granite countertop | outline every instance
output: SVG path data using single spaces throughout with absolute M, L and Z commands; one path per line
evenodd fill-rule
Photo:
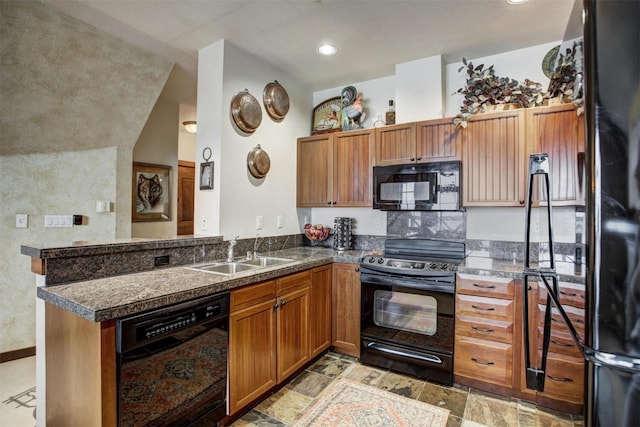
M 329 248 L 317 247 L 303 247 L 271 252 L 264 255 L 294 259 L 290 263 L 227 275 L 217 274 L 191 268 L 211 262 L 168 268 L 160 268 L 150 271 L 59 285 L 38 287 L 37 296 L 43 300 L 59 307 L 89 321 L 98 322 L 124 317 L 144 311 L 169 305 L 289 274 L 334 262 L 351 263 L 357 264 L 362 256 L 370 251 L 337 251 Z

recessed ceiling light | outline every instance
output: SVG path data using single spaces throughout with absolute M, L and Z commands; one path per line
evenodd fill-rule
M 337 49 L 335 46 L 328 44 L 324 44 L 320 46 L 319 46 L 317 50 L 321 55 L 330 56 L 334 55 L 337 53 Z
M 514 5 L 516 5 L 524 3 L 528 1 L 529 0 L 507 0 L 507 3 Z

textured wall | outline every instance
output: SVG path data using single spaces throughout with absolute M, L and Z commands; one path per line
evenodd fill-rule
M 160 92 L 174 65 L 131 46 L 88 25 L 60 13 L 54 9 L 35 1 L 1 1 L 0 6 L 0 52 L 1 56 L 0 87 L 2 98 L 0 105 L 0 155 L 87 149 L 119 145 L 133 147 Z
M 0 302 L 0 353 L 35 346 L 35 276 L 30 271 L 30 259 L 20 254 L 20 245 L 24 243 L 49 243 L 82 240 L 102 241 L 131 235 L 131 167 L 133 147 L 172 69 L 172 65 L 38 2 L 1 0 L 0 6 L 0 288 L 2 295 Z M 44 228 L 44 214 L 82 214 L 87 224 L 71 228 Z M 95 200 L 111 200 L 113 212 L 105 214 L 95 214 Z M 16 213 L 29 214 L 29 228 L 15 228 Z

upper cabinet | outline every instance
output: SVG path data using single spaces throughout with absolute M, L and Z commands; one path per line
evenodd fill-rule
M 376 157 L 375 165 L 379 166 L 395 164 L 418 163 L 443 160 L 454 160 L 459 159 L 459 150 L 462 133 L 452 122 L 450 118 L 410 123 L 376 128 Z
M 297 146 L 297 207 L 372 207 L 372 170 L 374 155 L 374 144 L 375 134 L 373 129 L 358 130 L 313 136 L 298 139 Z
M 463 130 L 464 137 L 462 146 L 463 206 L 523 206 L 525 197 L 525 168 L 526 152 L 525 129 L 525 109 L 514 110 L 494 113 L 479 114 L 474 116 L 469 120 L 467 128 Z
M 573 104 L 563 104 L 555 106 L 527 109 L 527 138 L 535 153 L 549 153 L 550 179 L 550 194 L 554 205 L 584 205 L 584 177 L 585 133 L 584 115 L 578 116 Z M 535 184 L 533 196 L 538 200 L 543 201 L 546 197 L 546 190 L 541 193 Z

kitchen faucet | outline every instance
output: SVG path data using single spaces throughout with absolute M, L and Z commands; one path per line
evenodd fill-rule
M 237 243 L 237 240 L 239 236 L 235 236 L 229 243 L 229 244 L 226 262 L 233 262 L 234 260 L 234 248 Z
M 254 242 L 253 253 L 253 257 L 254 259 L 258 258 L 258 254 L 257 250 L 258 248 L 259 234 L 257 234 L 255 239 Z

